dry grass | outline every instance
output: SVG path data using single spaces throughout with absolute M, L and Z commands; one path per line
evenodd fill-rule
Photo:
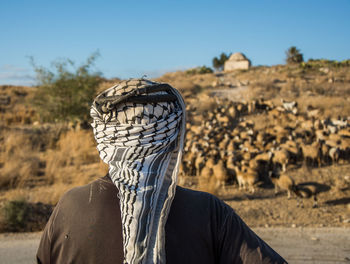
M 342 97 L 322 96 L 313 96 L 309 97 L 301 97 L 297 99 L 299 105 L 302 106 L 302 111 L 304 112 L 308 111 L 305 109 L 310 105 L 321 110 L 319 111 L 324 114 L 322 115 L 325 117 L 350 116 L 350 102 L 349 97 Z
M 0 161 L 2 165 L 0 172 L 0 188 L 13 188 L 20 187 L 25 185 L 34 177 L 39 175 L 40 169 L 40 161 L 38 151 L 32 143 L 28 135 L 19 133 L 5 133 L 3 140 L 3 143 L 0 154 Z
M 46 163 L 45 174 L 50 183 L 72 183 L 74 178 L 70 174 L 75 174 L 80 172 L 83 165 L 99 163 L 99 158 L 91 131 L 73 131 L 71 130 L 61 135 L 61 136 L 57 144 L 57 148 L 48 151 L 45 156 Z
M 91 131 L 76 131 L 70 130 L 65 132 L 45 133 L 39 130 L 34 129 L 32 130 L 10 130 L 2 133 L 2 144 L 0 150 L 0 188 L 3 192 L 2 196 L 7 200 L 10 199 L 14 200 L 24 196 L 29 202 L 46 202 L 52 204 L 57 203 L 59 197 L 67 190 L 73 187 L 85 184 L 93 180 L 106 174 L 107 170 L 107 166 L 100 161 L 93 137 Z

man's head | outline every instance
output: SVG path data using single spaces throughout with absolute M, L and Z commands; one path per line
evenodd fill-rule
M 125 263 L 165 263 L 164 229 L 166 221 L 175 192 L 177 177 L 182 154 L 185 128 L 185 107 L 183 99 L 177 90 L 166 84 L 153 82 L 142 79 L 135 79 L 122 82 L 108 89 L 97 96 L 91 108 L 92 124 L 99 153 L 102 160 L 109 165 L 109 175 L 119 191 L 123 228 L 123 239 Z
M 183 100 L 179 92 L 167 84 L 153 82 L 143 79 L 131 79 L 120 83 L 104 91 L 96 97 L 91 108 L 92 124 L 100 155 L 103 161 L 107 163 L 114 157 L 106 157 L 106 149 L 111 149 L 123 146 L 140 146 L 157 141 L 167 145 L 175 140 L 176 145 L 180 144 L 182 150 L 183 135 L 178 131 L 184 132 L 182 126 L 185 122 L 185 110 Z M 176 135 L 177 140 L 173 137 Z
M 133 79 L 121 83 L 108 89 L 96 97 L 93 107 L 100 113 L 100 118 L 109 121 L 116 121 L 122 124 L 146 124 L 151 123 L 160 118 L 165 117 L 176 108 L 180 108 L 179 102 L 177 97 L 174 93 L 174 89 L 170 85 L 162 83 L 156 83 L 142 79 Z

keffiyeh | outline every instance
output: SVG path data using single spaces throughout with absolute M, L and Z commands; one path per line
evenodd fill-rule
M 173 102 L 141 103 L 123 102 L 114 107 L 109 107 L 110 111 L 101 111 L 101 99 L 111 96 L 126 95 L 138 89 L 159 84 L 143 79 L 134 79 L 119 83 L 97 96 L 91 108 L 91 115 L 93 119 L 92 125 L 99 153 L 102 160 L 109 165 L 109 175 L 119 191 L 121 214 L 123 229 L 124 262 L 129 264 L 134 263 L 165 263 L 165 225 L 173 198 L 175 194 L 176 181 L 182 154 L 185 126 L 185 107 L 183 99 L 177 90 L 172 87 L 170 92 L 176 96 L 177 100 Z M 161 91 L 152 94 L 163 94 L 168 92 Z

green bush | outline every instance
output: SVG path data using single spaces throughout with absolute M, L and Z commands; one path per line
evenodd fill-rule
M 336 68 L 349 67 L 350 65 L 350 60 L 345 60 L 341 61 L 322 59 L 310 59 L 306 62 L 302 62 L 299 66 L 305 69 L 318 69 L 323 67 Z
M 218 71 L 222 71 L 224 67 L 225 62 L 228 60 L 231 54 L 228 54 L 228 55 L 223 52 L 219 57 L 214 57 L 212 61 L 213 67 Z
M 190 75 L 203 74 L 209 73 L 213 73 L 213 70 L 210 68 L 206 66 L 203 66 L 199 67 L 187 70 L 186 73 L 186 74 Z
M 3 225 L 6 231 L 20 231 L 24 229 L 25 229 L 26 223 L 26 219 L 28 215 L 29 211 L 29 207 L 28 205 L 24 199 L 19 199 L 21 200 L 14 200 L 6 202 L 4 206 L 1 211 L 3 220 Z
M 37 76 L 38 86 L 32 102 L 33 106 L 39 113 L 41 121 L 51 122 L 79 120 L 87 120 L 89 117 L 89 111 L 91 103 L 102 80 L 100 73 L 91 71 L 91 68 L 99 54 L 94 52 L 87 60 L 84 64 L 76 68 L 71 60 L 67 59 L 62 61 L 54 62 L 53 66 L 56 70 L 53 72 L 45 68 L 36 66 L 32 60 L 32 66 L 33 66 Z
M 298 50 L 295 46 L 291 46 L 286 52 L 286 60 L 287 64 L 295 64 L 303 62 L 303 54 L 301 54 L 299 48 Z

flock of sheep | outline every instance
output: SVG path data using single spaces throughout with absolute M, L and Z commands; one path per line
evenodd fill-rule
M 316 190 L 298 187 L 291 177 L 287 176 L 285 172 L 304 163 L 308 166 L 320 166 L 350 161 L 350 122 L 349 118 L 328 119 L 320 120 L 318 110 L 309 107 L 307 113 L 300 114 L 297 103 L 283 101 L 278 107 L 271 102 L 262 100 L 246 103 L 221 100 L 213 110 L 200 112 L 193 104 L 187 107 L 188 122 L 182 167 L 180 175 L 191 176 L 196 176 L 203 181 L 214 179 L 217 187 L 237 183 L 239 189 L 247 189 L 254 193 L 257 183 L 274 184 L 276 189 L 280 188 L 288 191 L 288 198 L 293 191 L 299 197 L 314 195 L 316 200 Z M 254 122 L 248 120 L 248 115 L 262 116 L 266 122 L 264 129 L 256 129 Z

